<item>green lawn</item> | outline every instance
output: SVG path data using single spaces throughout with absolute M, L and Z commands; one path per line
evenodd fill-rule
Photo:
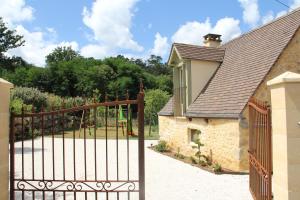
M 145 124 L 145 139 L 150 140 L 154 140 L 159 139 L 158 128 L 158 126 L 152 126 L 152 129 L 150 137 L 149 134 L 149 126 Z M 96 138 L 99 139 L 105 139 L 106 134 L 105 127 L 101 127 L 96 129 Z M 110 139 L 115 139 L 116 137 L 116 127 L 108 127 L 107 132 L 107 137 Z M 86 132 L 85 134 L 87 139 L 93 139 L 94 137 L 94 128 L 86 128 Z M 121 127 L 119 127 L 118 130 L 118 138 L 121 139 L 126 139 L 126 127 L 124 127 L 124 135 Z M 75 138 L 84 138 L 84 131 L 82 128 L 81 131 L 77 130 L 75 130 Z M 71 129 L 70 131 L 65 131 L 65 138 L 73 138 L 74 133 Z M 138 133 L 137 127 L 133 127 L 134 134 L 137 135 Z M 138 139 L 138 137 L 136 136 L 129 136 L 129 139 Z M 55 137 L 62 137 L 62 134 L 56 134 Z

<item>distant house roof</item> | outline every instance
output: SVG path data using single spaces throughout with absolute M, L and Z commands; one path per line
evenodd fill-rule
M 203 91 L 199 95 L 193 103 L 187 108 L 186 116 L 191 117 L 204 117 L 227 118 L 238 118 L 240 114 L 246 106 L 249 99 L 264 79 L 280 55 L 299 28 L 300 24 L 300 8 L 282 17 L 248 33 L 244 34 L 237 38 L 221 46 L 220 48 L 225 48 L 225 53 L 223 61 L 214 76 Z M 162 110 L 173 110 L 173 105 L 168 103 Z M 196 50 L 200 52 L 201 50 Z
M 199 60 L 213 61 L 222 62 L 224 57 L 225 49 L 212 47 L 208 47 L 192 45 L 188 44 L 174 43 L 172 47 L 172 50 L 174 47 L 182 59 L 186 59 Z
M 166 116 L 173 115 L 174 113 L 173 111 L 174 99 L 172 96 L 167 103 L 163 108 L 158 114 L 158 115 L 162 116 Z

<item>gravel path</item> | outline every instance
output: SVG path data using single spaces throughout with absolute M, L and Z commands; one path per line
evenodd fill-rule
M 248 189 L 248 175 L 215 175 L 200 169 L 171 158 L 160 154 L 146 148 L 146 200 L 247 200 L 252 198 Z M 65 139 L 65 177 L 70 180 L 74 180 L 73 147 L 73 139 Z M 116 144 L 116 140 L 108 140 L 108 168 L 109 170 L 108 175 L 110 180 L 117 179 Z M 76 139 L 76 179 L 85 179 L 84 168 L 84 140 L 80 139 Z M 54 154 L 55 168 L 55 179 L 63 178 L 63 156 L 62 139 L 54 139 L 55 150 Z M 138 167 L 137 140 L 129 140 L 130 149 L 129 166 L 130 179 L 138 179 Z M 44 173 L 45 179 L 52 179 L 53 175 L 52 164 L 53 157 L 52 150 L 52 138 L 45 138 L 44 143 L 45 150 L 44 154 L 45 158 L 45 168 Z M 105 180 L 105 140 L 97 140 L 97 179 Z M 119 179 L 127 180 L 127 145 L 126 140 L 120 140 L 118 144 L 119 148 Z M 86 140 L 87 162 L 87 179 L 95 179 L 94 140 Z M 24 141 L 24 163 L 25 169 L 24 178 L 32 178 L 32 154 L 31 141 Z M 35 150 L 34 154 L 35 158 L 35 178 L 42 178 L 42 164 L 41 160 L 42 156 L 42 140 L 39 138 L 34 140 Z M 16 153 L 15 157 L 16 165 L 16 178 L 22 177 L 21 169 L 22 153 L 21 142 L 15 144 Z M 52 193 L 46 192 L 46 199 L 53 199 Z M 56 193 L 56 199 L 63 199 L 63 193 Z M 25 199 L 32 199 L 31 193 L 25 193 Z M 66 199 L 73 199 L 73 194 L 66 193 Z M 120 199 L 127 199 L 127 193 L 125 194 L 120 194 Z M 130 199 L 137 199 L 137 193 L 132 193 Z M 97 199 L 106 199 L 104 195 L 99 193 Z M 76 199 L 84 199 L 84 194 L 78 194 Z M 88 194 L 88 199 L 95 199 L 94 194 Z M 110 194 L 109 199 L 116 199 L 116 194 Z M 156 141 L 146 141 L 146 146 L 148 146 Z M 36 193 L 36 199 L 41 199 L 41 193 Z M 21 199 L 21 194 L 17 192 L 16 199 Z

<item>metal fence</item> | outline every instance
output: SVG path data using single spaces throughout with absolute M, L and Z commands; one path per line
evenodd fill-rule
M 249 173 L 250 177 L 249 178 L 250 190 L 254 199 L 257 200 L 272 200 L 272 152 L 271 119 L 271 115 L 270 108 L 264 103 L 253 98 L 248 102 L 249 114 Z
M 144 129 L 144 93 L 141 85 L 137 99 L 133 100 L 129 99 L 128 94 L 125 100 L 116 99 L 115 101 L 95 102 L 70 108 L 64 108 L 63 104 L 61 108 L 48 111 L 34 112 L 27 113 L 22 109 L 22 114 L 11 114 L 10 133 L 10 199 L 77 199 L 134 199 L 145 200 Z M 129 119 L 129 106 L 137 106 L 138 126 L 138 140 L 130 140 Z M 118 116 L 119 106 L 125 107 L 125 119 L 127 123 L 126 130 L 126 136 L 124 140 L 120 140 L 119 120 Z M 115 128 L 113 132 L 108 132 L 108 115 L 109 109 L 115 111 Z M 98 107 L 103 107 L 105 111 L 104 118 L 104 126 L 100 129 L 96 122 L 100 119 L 96 115 Z M 104 137 L 102 140 L 97 139 L 97 135 L 99 131 L 103 131 Z M 78 140 L 78 134 L 83 136 Z

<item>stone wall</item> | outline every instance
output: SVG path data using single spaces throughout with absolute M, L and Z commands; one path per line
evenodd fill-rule
M 187 156 L 192 156 L 195 152 L 189 140 L 189 129 L 196 129 L 201 131 L 200 137 L 201 141 L 204 145 L 201 149 L 201 152 L 206 155 L 211 157 L 213 161 L 219 163 L 224 168 L 235 171 L 246 171 L 248 167 L 247 162 L 241 159 L 242 152 L 245 150 L 244 145 L 239 139 L 244 137 L 240 135 L 240 129 L 242 129 L 240 121 L 236 119 L 210 119 L 194 118 L 190 120 L 184 117 L 163 116 L 159 116 L 159 120 L 160 140 L 166 140 L 175 153 L 180 147 L 180 152 Z

